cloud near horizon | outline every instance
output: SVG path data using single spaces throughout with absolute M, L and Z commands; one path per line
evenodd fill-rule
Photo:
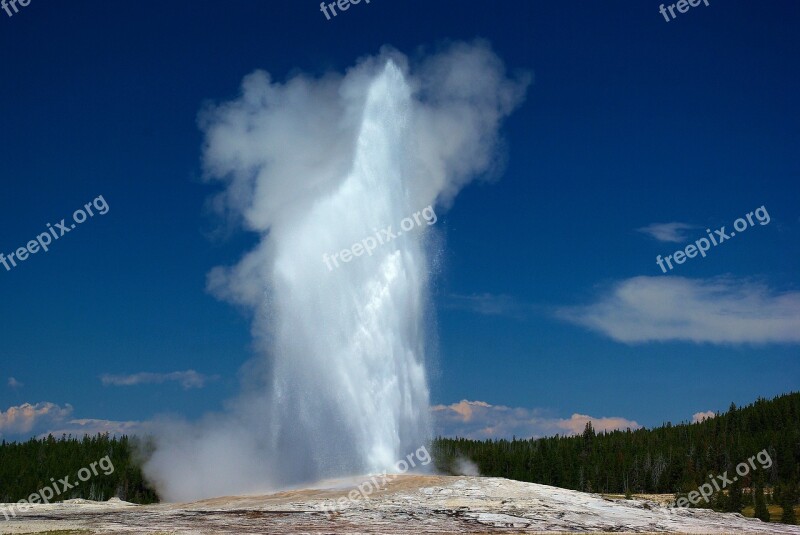
M 198 388 L 202 388 L 209 382 L 216 379 L 218 376 L 206 376 L 193 370 L 187 370 L 168 373 L 158 373 L 144 372 L 128 375 L 116 375 L 104 374 L 100 376 L 103 386 L 131 386 L 143 384 L 160 384 L 171 381 L 177 382 L 185 389 Z
M 96 419 L 71 419 L 74 410 L 72 405 L 66 403 L 63 407 L 51 402 L 41 402 L 36 404 L 24 403 L 18 406 L 11 406 L 5 411 L 0 411 L 0 437 L 30 438 L 30 436 L 44 437 L 50 434 L 57 436 L 64 434 L 78 436 L 86 434 L 108 433 L 112 435 L 133 434 L 142 431 L 145 427 L 144 423 L 132 421 L 119 421 Z
M 63 421 L 71 415 L 73 408 L 69 403 L 62 407 L 56 404 L 48 402 L 41 402 L 35 404 L 27 403 L 17 406 L 11 406 L 5 411 L 0 411 L 0 436 L 13 435 L 23 435 L 29 433 L 35 429 L 51 424 Z
M 561 308 L 555 312 L 559 318 L 585 327 L 623 343 L 638 343 L 658 341 L 685 341 L 697 343 L 736 344 L 800 343 L 800 292 L 777 292 L 760 283 L 745 279 L 718 277 L 707 279 L 692 279 L 670 276 L 639 276 L 616 283 L 592 304 Z
M 659 241 L 666 242 L 681 243 L 687 241 L 687 233 L 684 231 L 701 228 L 699 226 L 686 223 L 676 222 L 668 223 L 655 223 L 636 229 L 639 232 L 646 234 Z
M 473 439 L 502 438 L 538 438 L 555 435 L 573 435 L 582 433 L 587 423 L 591 422 L 595 432 L 642 428 L 636 421 L 620 417 L 597 417 L 576 413 L 569 418 L 558 418 L 550 416 L 545 410 L 493 405 L 483 401 L 463 400 L 449 405 L 436 405 L 431 408 L 439 436 L 456 436 Z
M 717 414 L 713 411 L 706 411 L 704 412 L 698 412 L 693 415 L 692 419 L 692 423 L 698 423 L 702 421 L 707 419 L 714 418 Z
M 77 436 L 103 434 L 107 433 L 112 436 L 141 434 L 145 427 L 144 423 L 136 421 L 120 421 L 96 419 L 74 419 L 66 422 L 61 427 L 50 429 L 39 434 L 40 438 L 51 434 L 56 437 L 63 435 L 70 435 Z
M 591 422 L 596 432 L 642 428 L 638 422 L 621 417 L 598 417 L 577 413 L 568 418 L 553 417 L 547 410 L 493 405 L 483 401 L 462 400 L 448 405 L 436 405 L 430 408 L 436 424 L 437 435 L 452 437 L 461 437 L 480 440 L 494 438 L 538 438 L 556 435 L 576 435 L 582 433 L 587 423 Z M 51 434 L 57 437 L 63 435 L 81 436 L 107 433 L 111 435 L 140 435 L 152 429 L 153 421 L 121 421 L 85 418 L 69 419 L 74 409 L 69 403 L 62 407 L 49 401 L 35 404 L 26 403 L 0 412 L 0 437 L 29 435 L 41 438 Z M 714 410 L 693 413 L 692 424 L 717 416 Z

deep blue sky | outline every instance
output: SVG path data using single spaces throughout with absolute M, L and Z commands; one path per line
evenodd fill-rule
M 34 0 L 11 18 L 0 10 L 0 156 L 3 193 L 0 197 L 0 252 L 7 255 L 100 194 L 111 207 L 9 272 L 0 265 L 0 412 L 27 404 L 73 405 L 73 412 L 53 418 L 43 415 L 28 432 L 0 418 L 0 435 L 12 437 L 68 427 L 69 418 L 143 422 L 164 411 L 195 417 L 219 407 L 238 391 L 238 369 L 252 354 L 249 318 L 205 292 L 205 276 L 213 266 L 234 264 L 255 238 L 240 230 L 224 239 L 211 238 L 218 223 L 203 207 L 215 188 L 201 181 L 201 135 L 195 120 L 204 103 L 236 98 L 242 77 L 260 67 L 279 81 L 296 72 L 341 71 L 388 43 L 408 55 L 444 40 L 487 39 L 511 72 L 524 68 L 535 75 L 525 101 L 504 126 L 508 165 L 498 181 L 468 185 L 435 226 L 445 237 L 444 263 L 434 285 L 440 349 L 432 368 L 432 402 L 447 405 L 466 400 L 544 411 L 551 418 L 569 418 L 573 413 L 623 418 L 650 426 L 799 389 L 798 336 L 785 335 L 785 323 L 796 322 L 800 239 L 800 81 L 798 75 L 800 3 L 711 0 L 667 23 L 650 0 L 592 2 L 376 0 L 354 6 L 327 22 L 316 1 L 49 2 Z M 698 284 L 726 275 L 722 309 L 743 297 L 734 290 L 744 284 L 760 288 L 753 320 L 783 321 L 784 328 L 765 327 L 767 341 L 672 339 L 628 343 L 558 318 L 557 309 L 596 303 L 617 283 L 636 277 L 685 277 Z M 772 218 L 663 276 L 654 259 L 672 252 L 764 204 Z M 184 389 L 175 381 L 134 386 L 103 386 L 100 374 L 166 373 L 191 369 L 213 378 L 202 388 Z M 696 225 L 680 243 L 660 242 L 635 229 L 669 221 Z M 766 317 L 785 302 L 778 319 Z

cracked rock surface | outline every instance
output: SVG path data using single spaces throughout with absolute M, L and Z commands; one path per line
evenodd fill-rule
M 709 510 L 667 508 L 650 501 L 615 499 L 543 485 L 488 477 L 401 475 L 385 484 L 381 489 L 361 494 L 351 492 L 369 479 L 361 478 L 323 482 L 313 488 L 292 490 L 269 494 L 217 498 L 190 503 L 138 506 L 115 500 L 102 503 L 77 500 L 59 504 L 27 505 L 8 521 L 0 520 L 0 533 L 28 533 L 51 530 L 86 530 L 91 533 L 270 534 L 378 533 L 395 534 L 581 532 L 719 534 L 727 533 L 776 534 L 800 534 L 800 527 L 762 522 L 735 514 L 721 514 Z

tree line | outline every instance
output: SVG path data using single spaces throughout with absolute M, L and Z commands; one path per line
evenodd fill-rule
M 144 504 L 158 501 L 157 493 L 145 483 L 134 449 L 133 439 L 126 436 L 112 437 L 106 434 L 78 438 L 65 435 L 58 439 L 51 435 L 38 439 L 33 438 L 25 442 L 0 442 L 0 503 L 14 503 L 30 497 L 41 489 L 48 487 L 55 490 L 52 502 L 76 498 L 103 501 L 116 497 L 129 502 Z M 107 457 L 113 467 L 113 472 L 106 474 L 111 469 L 99 470 L 95 464 L 96 475 L 89 471 L 90 476 L 84 483 L 78 479 L 78 472 Z
M 590 422 L 581 435 L 525 439 L 476 440 L 438 437 L 431 446 L 436 467 L 442 472 L 456 473 L 463 458 L 475 462 L 483 476 L 496 476 L 589 492 L 625 494 L 670 493 L 678 500 L 688 498 L 726 476 L 731 484 L 707 493 L 709 499 L 692 505 L 736 512 L 750 505 L 755 506 L 755 516 L 768 520 L 767 505 L 780 505 L 783 511 L 782 522 L 795 523 L 793 507 L 798 501 L 800 474 L 800 393 L 792 393 L 769 400 L 761 399 L 745 407 L 730 406 L 728 411 L 698 423 L 665 424 L 658 428 L 603 432 L 596 432 Z M 141 466 L 147 447 L 137 437 L 98 435 L 80 438 L 68 436 L 31 439 L 25 442 L 0 442 L 0 502 L 11 503 L 19 501 L 69 475 L 73 483 L 78 471 L 107 456 L 113 464 L 113 474 L 101 473 L 55 497 L 52 501 L 79 498 L 102 501 L 113 497 L 139 504 L 158 502 L 159 497 L 143 478 Z M 751 464 L 747 474 L 732 482 L 736 467 L 749 460 Z
M 792 393 L 769 400 L 761 399 L 745 407 L 730 406 L 728 411 L 697 423 L 665 424 L 658 428 L 603 432 L 597 433 L 589 422 L 581 435 L 525 439 L 474 440 L 462 438 L 436 438 L 433 453 L 438 469 L 455 474 L 460 460 L 466 458 L 477 464 L 483 476 L 496 476 L 589 492 L 628 494 L 634 493 L 674 493 L 676 501 L 682 497 L 694 497 L 701 485 L 717 480 L 727 472 L 729 480 L 739 478 L 726 488 L 715 489 L 707 504 L 703 499 L 695 505 L 736 512 L 751 504 L 756 506 L 756 516 L 764 517 L 768 502 L 783 507 L 783 522 L 795 523 L 793 506 L 797 503 L 800 477 L 800 393 Z M 740 464 L 764 450 L 772 463 L 752 462 L 746 476 L 737 476 L 735 469 Z

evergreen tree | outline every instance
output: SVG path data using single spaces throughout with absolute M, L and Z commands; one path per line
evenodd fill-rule
M 52 479 L 59 480 L 67 475 L 74 482 L 78 471 L 106 458 L 113 470 L 106 474 L 107 468 L 99 469 L 97 474 L 93 474 L 89 483 L 55 495 L 50 501 L 59 501 L 72 498 L 79 498 L 103 501 L 115 496 L 123 500 L 138 503 L 152 503 L 158 500 L 156 493 L 145 484 L 140 467 L 133 462 L 133 446 L 128 437 L 110 437 L 107 433 L 80 438 L 63 435 L 59 440 L 51 435 L 42 439 L 32 439 L 26 442 L 1 442 L 0 447 L 0 502 L 11 503 L 27 498 L 34 492 L 54 484 Z
M 711 508 L 717 511 L 728 511 L 728 500 L 725 492 L 721 491 L 717 491 L 713 496 L 711 500 Z
M 781 504 L 772 492 L 776 487 L 800 480 L 800 392 L 779 396 L 771 400 L 760 399 L 748 406 L 731 406 L 729 411 L 697 423 L 665 424 L 659 428 L 603 432 L 587 425 L 577 436 L 556 436 L 537 439 L 488 440 L 480 441 L 457 438 L 440 438 L 436 440 L 435 464 L 445 472 L 454 467 L 458 458 L 463 457 L 474 461 L 485 476 L 500 476 L 572 489 L 616 493 L 657 493 L 685 495 L 698 489 L 701 484 L 723 482 L 717 476 L 727 472 L 729 478 L 737 475 L 731 468 L 757 454 L 752 480 L 741 481 L 737 489 L 729 487 L 714 493 L 710 506 L 716 510 L 742 510 L 740 506 L 756 502 L 755 488 L 746 498 L 741 496 L 744 487 L 755 487 L 755 477 L 762 477 L 767 503 Z M 731 489 L 734 495 L 732 505 L 727 502 Z M 710 507 L 702 500 L 698 506 Z
M 727 502 L 725 510 L 727 512 L 741 513 L 743 506 L 742 492 L 741 481 L 736 479 L 730 487 L 728 493 Z
M 788 524 L 797 524 L 796 516 L 794 511 L 794 507 L 796 500 L 796 485 L 792 483 L 787 483 L 786 485 L 782 486 L 779 499 L 779 502 L 782 509 L 781 523 Z
M 763 477 L 759 472 L 756 478 L 754 496 L 754 509 L 755 507 L 754 517 L 766 522 L 770 522 L 770 514 L 766 502 L 764 494 Z

